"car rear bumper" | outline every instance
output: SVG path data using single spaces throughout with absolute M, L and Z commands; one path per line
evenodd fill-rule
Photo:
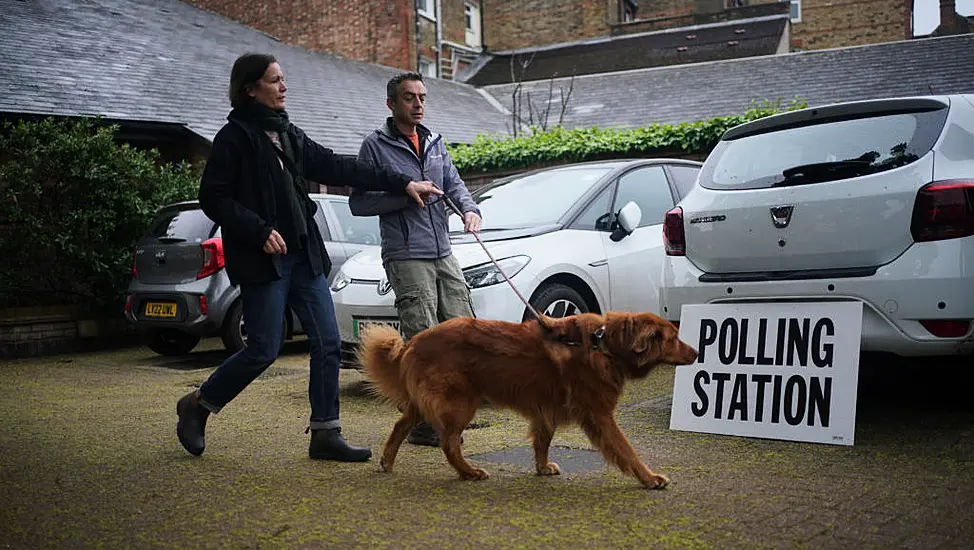
M 220 281 L 205 280 L 179 285 L 149 285 L 133 281 L 128 290 L 130 307 L 126 307 L 125 318 L 140 331 L 147 331 L 168 328 L 204 337 L 219 335 L 226 313 L 239 294 L 238 288 L 224 284 Z M 149 303 L 175 304 L 176 314 L 170 317 L 147 316 L 146 305 Z M 202 311 L 201 295 L 206 298 L 206 313 Z
M 920 320 L 974 320 L 974 237 L 937 242 L 915 244 L 896 260 L 877 269 L 876 274 L 865 277 L 829 278 L 779 281 L 718 283 L 714 282 L 700 282 L 701 271 L 684 257 L 667 257 L 663 265 L 660 292 L 660 313 L 667 319 L 678 320 L 682 306 L 686 304 L 806 300 L 811 301 L 855 300 L 864 303 L 861 351 L 884 351 L 906 356 L 930 356 L 974 354 L 974 322 L 962 338 L 935 337 L 920 324 Z

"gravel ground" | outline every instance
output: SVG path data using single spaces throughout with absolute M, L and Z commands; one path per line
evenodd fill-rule
M 145 348 L 0 362 L 0 544 L 13 548 L 84 547 L 133 548 L 178 547 L 209 548 L 580 548 L 969 548 L 974 536 L 974 400 L 970 399 L 973 369 L 934 362 L 865 365 L 861 373 L 855 446 L 843 447 L 669 431 L 673 368 L 662 368 L 628 389 L 618 413 L 619 423 L 648 465 L 673 480 L 665 491 L 645 491 L 637 482 L 602 464 L 580 431 L 572 428 L 555 435 L 555 456 L 563 468 L 562 476 L 533 476 L 524 421 L 509 412 L 485 408 L 465 435 L 465 454 L 492 474 L 484 482 L 460 482 L 438 449 L 404 445 L 394 474 L 379 473 L 377 459 L 361 465 L 320 462 L 307 459 L 307 344 L 291 342 L 280 360 L 208 425 L 206 453 L 198 459 L 186 454 L 175 437 L 175 400 L 203 380 L 224 355 L 212 340 L 185 359 L 161 358 Z M 370 397 L 358 371 L 342 371 L 343 429 L 349 440 L 379 452 L 398 412 Z

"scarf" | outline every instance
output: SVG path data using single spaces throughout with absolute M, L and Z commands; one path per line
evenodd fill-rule
M 278 199 L 279 229 L 290 248 L 294 242 L 304 244 L 308 238 L 308 220 L 305 207 L 298 195 L 298 189 L 304 182 L 301 174 L 292 173 L 291 166 L 300 171 L 291 140 L 287 132 L 290 123 L 286 110 L 277 111 L 255 101 L 237 109 L 244 120 L 266 132 L 277 132 L 280 138 L 281 151 L 290 163 L 282 165 L 286 181 L 277 190 Z

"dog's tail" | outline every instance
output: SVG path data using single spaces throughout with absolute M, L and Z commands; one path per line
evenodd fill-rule
M 400 361 L 405 348 L 405 343 L 397 329 L 387 326 L 374 326 L 363 335 L 357 355 L 358 362 L 364 367 L 366 373 L 372 384 L 372 391 L 379 396 L 389 401 L 401 409 L 405 407 L 410 401 L 409 395 L 400 372 Z

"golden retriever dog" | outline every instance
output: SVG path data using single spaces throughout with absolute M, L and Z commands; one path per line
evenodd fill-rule
M 626 474 L 635 476 L 646 488 L 664 488 L 669 480 L 644 465 L 615 421 L 614 413 L 626 380 L 644 378 L 658 364 L 688 365 L 696 360 L 697 351 L 679 340 L 676 326 L 651 313 L 610 312 L 604 315 L 590 314 L 515 323 L 459 317 L 431 327 L 405 343 L 398 332 L 392 327 L 374 327 L 364 335 L 358 357 L 377 393 L 396 405 L 403 413 L 386 441 L 380 463 L 382 469 L 391 473 L 400 446 L 413 426 L 425 418 L 441 433 L 441 447 L 447 459 L 465 481 L 488 479 L 488 472 L 472 466 L 461 454 L 461 433 L 483 403 L 510 409 L 529 419 L 538 475 L 559 475 L 559 467 L 548 459 L 549 445 L 558 426 L 577 423 L 604 457 Z

